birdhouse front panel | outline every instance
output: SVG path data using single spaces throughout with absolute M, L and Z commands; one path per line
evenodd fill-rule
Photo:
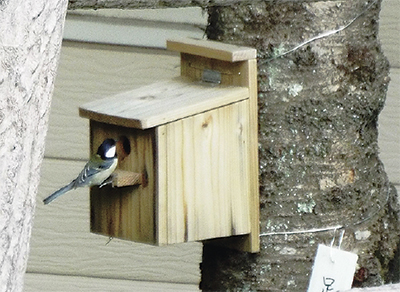
M 101 188 L 92 188 L 90 193 L 91 227 L 92 232 L 129 240 L 155 244 L 156 242 L 155 217 L 156 187 L 155 166 L 155 138 L 154 129 L 142 130 L 93 121 L 90 122 L 91 136 L 91 149 L 92 153 L 96 153 L 96 146 L 107 137 L 113 137 L 118 138 L 123 137 L 128 139 L 131 149 L 130 154 L 123 158 L 119 156 L 118 169 L 143 174 L 143 182 L 138 185 L 115 188 L 111 186 L 105 186 Z

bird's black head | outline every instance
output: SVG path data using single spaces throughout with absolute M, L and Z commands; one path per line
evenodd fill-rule
M 104 160 L 108 159 L 112 159 L 116 157 L 117 156 L 116 151 L 116 143 L 114 139 L 107 139 L 103 141 L 103 142 L 99 147 L 97 151 L 97 154 Z

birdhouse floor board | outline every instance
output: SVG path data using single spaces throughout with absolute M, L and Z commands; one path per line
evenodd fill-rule
M 171 80 L 154 84 L 106 98 L 88 103 L 80 107 L 80 115 L 93 120 L 112 124 L 141 129 L 147 129 L 173 121 L 190 116 L 242 100 L 249 98 L 249 89 L 245 87 L 226 86 L 197 82 L 189 82 L 181 78 L 177 78 Z

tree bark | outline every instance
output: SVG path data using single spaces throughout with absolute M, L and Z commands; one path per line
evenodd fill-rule
M 210 39 L 258 48 L 259 62 L 259 107 L 261 250 L 260 254 L 248 254 L 205 244 L 203 251 L 202 276 L 201 288 L 205 291 L 306 291 L 317 246 L 321 243 L 328 245 L 340 232 L 334 229 L 346 231 L 340 248 L 358 253 L 359 259 L 354 286 L 372 286 L 399 279 L 389 271 L 399 271 L 395 253 L 399 240 L 399 208 L 396 190 L 389 182 L 378 156 L 377 131 L 378 115 L 383 107 L 389 80 L 389 65 L 381 50 L 377 36 L 380 1 L 345 0 L 339 1 L 289 1 L 244 3 L 230 6 L 209 6 L 209 23 L 207 34 Z
M 26 268 L 35 202 L 40 176 L 40 166 L 43 158 L 45 138 L 47 128 L 48 114 L 61 45 L 63 24 L 68 1 L 63 0 L 55 1 L 3 1 L 0 5 L 0 62 L 1 66 L 0 75 L 0 253 L 0 291 L 23 291 L 23 278 Z

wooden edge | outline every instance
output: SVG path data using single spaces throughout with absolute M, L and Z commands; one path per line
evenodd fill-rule
M 257 73 L 258 75 L 257 66 L 257 62 L 255 58 L 246 62 L 250 96 L 250 128 L 252 131 L 250 134 L 250 145 L 251 143 L 250 156 L 251 165 L 250 174 L 250 211 L 251 231 L 247 245 L 247 250 L 253 252 L 260 252 L 260 210 L 259 187 L 259 165 L 258 142 L 258 96 Z
M 139 185 L 143 183 L 144 182 L 143 175 L 142 173 L 137 173 L 129 171 L 121 170 L 116 169 L 118 170 L 115 170 L 112 176 L 112 186 L 115 187 L 121 187 Z
M 226 61 L 234 62 L 243 61 L 251 59 L 255 59 L 257 55 L 256 49 L 248 47 L 244 47 L 207 40 L 198 39 L 190 38 L 178 38 L 180 39 L 167 40 L 167 49 L 173 51 L 195 55 Z
M 155 134 L 156 146 L 159 151 L 156 151 L 155 168 L 155 176 L 157 177 L 156 184 L 156 191 L 158 194 L 155 199 L 156 208 L 155 217 L 155 224 L 159 227 L 156 230 L 156 242 L 159 246 L 168 244 L 168 222 L 167 218 L 168 214 L 167 205 L 167 175 L 166 171 L 167 165 L 167 155 L 166 157 L 167 149 L 167 128 L 164 124 L 155 129 Z
M 88 103 L 79 107 L 79 116 L 83 118 L 85 118 L 99 122 L 121 126 L 129 127 L 143 130 L 146 129 L 141 122 L 135 119 L 129 119 L 121 117 L 109 115 L 103 113 L 99 113 L 91 110 L 87 107 L 92 103 Z
M 150 86 L 146 86 L 89 102 L 84 104 L 79 107 L 79 116 L 85 118 L 99 122 L 143 130 L 155 127 L 206 111 L 248 98 L 249 96 L 249 91 L 247 87 L 235 86 L 224 86 L 226 85 L 213 86 L 204 83 L 194 82 L 186 78 L 179 77 L 166 81 L 155 83 Z M 144 111 L 142 105 L 141 114 L 138 114 L 133 104 L 124 101 L 134 100 L 138 100 L 143 93 L 148 90 L 154 90 L 154 88 L 159 88 L 156 94 L 158 102 L 149 101 L 147 104 L 147 111 Z M 110 109 L 110 105 L 121 102 L 122 100 L 127 106 L 127 113 L 116 112 Z M 182 98 L 182 94 L 176 94 L 177 91 L 187 93 L 182 107 L 178 104 L 177 100 Z M 211 93 L 206 96 L 219 98 L 194 98 L 200 96 L 201 90 L 206 90 Z M 164 97 L 161 89 L 173 92 L 169 100 Z M 155 106 L 157 110 L 150 110 Z M 176 107 L 168 106 L 172 104 Z
M 259 184 L 258 141 L 258 120 L 257 97 L 257 64 L 255 59 L 249 60 L 243 64 L 243 78 L 241 86 L 248 86 L 250 95 L 249 99 L 250 103 L 250 109 L 249 123 L 251 131 L 249 134 L 249 161 L 250 165 L 249 174 L 249 192 L 248 196 L 249 202 L 249 222 L 250 227 L 249 234 L 206 240 L 202 242 L 205 244 L 209 244 L 221 246 L 246 252 L 256 253 L 260 251 L 260 224 L 259 219 L 260 215 L 259 196 Z

